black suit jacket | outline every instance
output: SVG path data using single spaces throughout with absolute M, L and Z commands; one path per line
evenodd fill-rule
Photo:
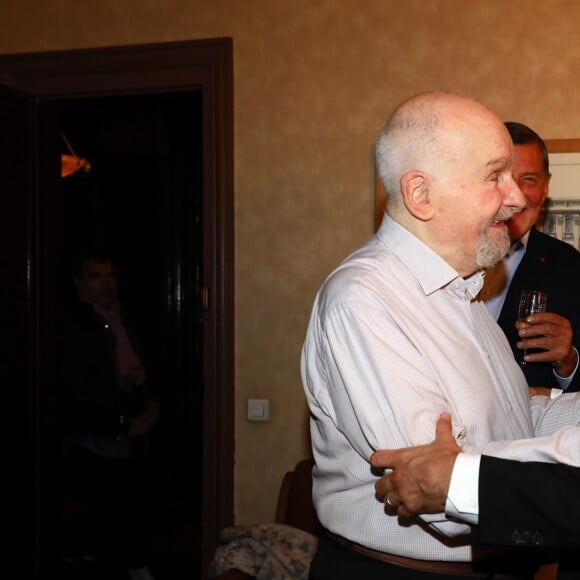
M 570 320 L 574 333 L 574 345 L 580 352 L 580 253 L 568 244 L 532 228 L 524 256 L 516 271 L 509 288 L 498 320 L 512 348 L 516 360 L 521 361 L 522 351 L 515 346 L 518 339 L 515 324 L 517 317 L 519 299 L 521 291 L 525 289 L 545 290 L 548 294 L 547 311 L 559 314 Z M 554 376 L 552 366 L 548 364 L 533 363 L 521 366 L 529 385 L 559 388 L 559 384 Z M 567 391 L 580 391 L 580 369 L 570 385 Z
M 473 529 L 480 543 L 523 548 L 580 548 L 580 468 L 565 465 L 534 462 L 520 462 L 482 456 L 479 478 L 479 525 Z

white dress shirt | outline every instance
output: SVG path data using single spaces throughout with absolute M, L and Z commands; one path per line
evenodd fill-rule
M 368 458 L 374 450 L 421 444 L 433 440 L 435 422 L 443 410 L 452 412 L 455 437 L 464 445 L 480 450 L 494 440 L 504 441 L 534 437 L 534 429 L 526 381 L 503 334 L 482 302 L 473 300 L 482 287 L 482 272 L 463 280 L 443 259 L 386 215 L 376 235 L 340 265 L 327 279 L 316 298 L 302 354 L 302 377 L 311 413 L 311 436 L 315 460 L 313 496 L 319 519 L 326 528 L 355 542 L 385 552 L 429 560 L 470 561 L 469 537 L 446 543 L 434 528 L 419 524 L 401 525 L 396 516 L 385 515 L 384 505 L 375 499 L 374 485 L 378 477 L 371 472 Z M 546 441 L 543 452 L 549 461 L 551 443 Z M 527 444 L 534 456 L 535 440 Z

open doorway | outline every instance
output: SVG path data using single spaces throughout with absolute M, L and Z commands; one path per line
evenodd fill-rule
M 22 531 L 12 537 L 21 544 L 24 578 L 52 578 L 53 566 L 56 482 L 54 472 L 58 423 L 56 345 L 60 289 L 65 288 L 67 248 L 92 231 L 118 238 L 123 253 L 127 287 L 136 308 L 149 315 L 146 340 L 153 345 L 161 335 L 164 343 L 154 359 L 165 381 L 172 381 L 170 399 L 153 446 L 162 465 L 158 484 L 169 526 L 180 516 L 199 527 L 199 577 L 204 577 L 221 528 L 233 519 L 233 261 L 232 48 L 230 39 L 213 40 L 0 57 L 0 97 L 14 112 L 2 117 L 6 141 L 24 145 L 12 150 L 9 186 L 4 192 L 11 220 L 2 249 L 2 262 L 14 282 L 6 299 L 13 305 L 14 333 L 8 353 L 8 371 L 18 377 L 19 389 L 9 397 L 9 406 L 26 421 L 27 433 L 15 443 L 15 456 L 35 485 L 14 486 L 14 505 L 27 507 L 12 517 Z M 91 173 L 61 179 L 56 170 L 62 147 L 62 132 L 78 154 L 91 160 Z M 91 151 L 94 144 L 84 138 L 99 133 L 101 152 Z M 136 229 L 127 228 L 127 220 L 140 224 Z M 168 491 L 175 484 L 180 486 L 178 494 Z M 78 219 L 87 211 L 93 218 Z
M 200 91 L 182 91 L 175 93 L 112 96 L 55 101 L 63 152 L 81 155 L 88 163 L 84 169 L 63 178 L 63 292 L 73 292 L 71 265 L 76 251 L 88 247 L 107 248 L 115 256 L 119 270 L 121 302 L 141 342 L 146 370 L 161 399 L 161 419 L 148 437 L 150 477 L 145 504 L 150 517 L 152 561 L 159 566 L 165 566 L 154 539 L 178 538 L 190 540 L 189 552 L 180 565 L 193 573 L 201 557 L 201 521 L 203 465 L 190 459 L 202 456 L 203 392 L 203 311 L 199 301 L 203 255 L 202 220 L 202 105 Z M 64 296 L 65 307 L 74 297 Z

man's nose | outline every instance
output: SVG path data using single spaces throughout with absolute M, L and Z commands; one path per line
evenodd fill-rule
M 525 198 L 522 192 L 514 179 L 510 176 L 506 183 L 507 190 L 504 199 L 504 205 L 516 208 L 521 211 L 526 205 Z

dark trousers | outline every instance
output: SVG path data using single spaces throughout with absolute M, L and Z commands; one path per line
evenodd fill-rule
M 464 580 L 476 578 L 491 578 L 498 580 L 505 578 L 516 578 L 524 580 L 531 580 L 534 574 L 510 575 L 491 574 L 480 576 L 467 576 L 440 574 L 411 569 L 395 565 L 365 556 L 335 542 L 323 533 L 320 537 L 318 547 L 310 568 L 310 580 L 398 580 L 409 580 L 413 579 L 420 580 Z
M 78 446 L 69 450 L 65 459 L 64 482 L 65 486 L 64 495 L 65 501 L 76 502 L 84 506 L 85 510 L 80 521 L 69 523 L 68 541 L 82 541 L 82 549 L 93 553 L 99 567 L 109 570 L 109 578 L 124 577 L 122 572 L 132 568 L 140 568 L 146 564 L 148 548 L 148 525 L 147 476 L 144 462 L 140 459 L 119 460 L 100 457 L 86 451 Z

